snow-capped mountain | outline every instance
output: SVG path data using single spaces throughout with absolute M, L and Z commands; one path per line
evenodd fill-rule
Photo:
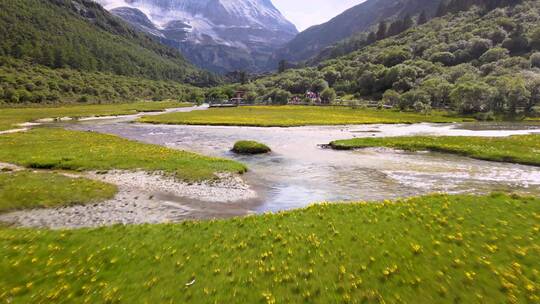
M 270 0 L 95 0 L 113 13 L 129 22 L 139 29 L 158 37 L 165 43 L 176 47 L 183 51 L 186 57 L 199 66 L 219 72 L 238 70 L 258 71 L 266 65 L 268 59 L 272 52 L 292 39 L 297 33 L 296 27 L 283 16 L 274 6 Z

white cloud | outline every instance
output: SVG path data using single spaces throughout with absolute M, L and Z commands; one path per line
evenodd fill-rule
M 127 4 L 126 6 L 125 0 L 94 0 L 97 2 L 101 4 L 104 8 L 109 9 L 115 8 L 117 7 L 128 6 Z

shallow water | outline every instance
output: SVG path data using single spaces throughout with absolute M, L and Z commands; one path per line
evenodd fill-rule
M 275 128 L 152 125 L 128 123 L 126 118 L 119 119 L 86 121 L 66 125 L 70 128 L 80 130 L 90 130 L 117 135 L 131 139 L 209 155 L 234 159 L 245 163 L 251 169 L 245 179 L 260 192 L 261 199 L 255 204 L 246 204 L 252 212 L 276 211 L 302 207 L 314 202 L 336 201 L 381 200 L 438 192 L 461 193 L 486 193 L 498 190 L 510 190 L 527 194 L 540 195 L 540 168 L 528 166 L 482 161 L 453 155 L 427 152 L 405 152 L 386 149 L 366 149 L 355 151 L 335 151 L 318 147 L 333 140 L 357 137 L 423 135 L 508 136 L 518 134 L 540 133 L 540 126 L 510 123 L 485 124 L 481 123 L 458 124 L 373 125 Z M 229 152 L 235 141 L 248 139 L 259 141 L 269 145 L 273 150 L 273 154 L 260 156 L 238 156 Z

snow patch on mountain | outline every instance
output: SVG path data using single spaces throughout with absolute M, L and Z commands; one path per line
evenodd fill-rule
M 246 70 L 256 70 L 263 65 L 273 51 L 292 39 L 298 32 L 295 26 L 284 17 L 275 7 L 270 0 L 94 0 L 118 16 L 129 22 L 139 29 L 164 39 L 168 45 L 176 46 L 185 52 L 186 56 L 196 62 L 209 60 L 214 64 L 220 65 L 230 57 L 230 61 L 226 65 L 236 69 L 247 66 Z M 199 54 L 190 54 L 190 52 L 201 52 L 200 47 L 204 47 L 205 58 L 200 58 Z M 147 24 L 146 19 L 150 21 L 152 25 Z M 227 49 L 217 49 L 221 46 Z
M 274 6 L 270 1 L 266 0 L 96 0 L 108 10 L 124 7 L 136 8 L 145 14 L 160 29 L 166 29 L 169 23 L 173 21 L 181 21 L 193 27 L 189 39 L 196 42 L 204 41 L 209 37 L 213 38 L 216 43 L 225 43 L 233 46 L 238 39 L 224 39 L 213 29 L 218 28 L 242 28 L 261 29 L 275 31 L 281 31 L 293 35 L 297 33 L 296 27 L 286 19 Z

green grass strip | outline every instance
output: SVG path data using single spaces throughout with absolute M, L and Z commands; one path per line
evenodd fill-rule
M 465 137 L 457 136 L 429 137 L 425 136 L 403 137 L 371 138 L 359 138 L 347 140 L 339 140 L 331 143 L 332 148 L 340 150 L 346 150 L 371 147 L 385 147 L 411 151 L 418 151 L 425 150 L 457 154 L 477 159 L 501 162 L 506 162 L 523 164 L 528 165 L 540 166 L 540 135 L 518 135 L 520 136 L 500 137 Z
M 442 112 L 435 112 L 429 115 L 407 112 L 402 112 L 391 110 L 361 109 L 354 109 L 343 107 L 321 107 L 299 106 L 249 106 L 251 107 L 228 108 L 220 108 L 182 113 L 171 113 L 154 116 L 148 116 L 140 118 L 140 122 L 159 124 L 211 125 L 238 126 L 284 127 L 315 125 L 373 124 L 380 123 L 388 124 L 403 123 L 435 122 L 439 123 L 448 122 L 458 122 L 466 120 L 466 118 L 454 117 Z
M 89 132 L 72 131 L 59 129 L 41 128 L 26 132 L 0 135 L 0 161 L 19 165 L 31 168 L 48 169 L 79 170 L 107 170 L 112 169 L 158 171 L 175 174 L 180 178 L 186 180 L 201 180 L 214 178 L 216 172 L 223 172 L 242 173 L 247 170 L 245 166 L 239 163 L 228 160 L 208 157 L 188 152 L 176 150 L 156 145 L 152 145 L 124 139 L 115 136 Z
M 0 301 L 16 303 L 68 301 L 94 303 L 348 303 L 537 303 L 540 295 L 540 199 L 499 194 L 485 197 L 436 195 L 396 202 L 357 204 L 325 204 L 291 212 L 219 221 L 103 228 L 86 230 L 58 231 L 14 229 L 0 229 Z
M 33 208 L 40 208 L 61 206 L 77 204 L 84 204 L 102 201 L 113 198 L 117 191 L 116 186 L 83 178 L 73 178 L 54 173 L 34 172 L 22 172 L 4 172 L 0 173 L 0 212 L 22 209 Z
M 154 111 L 158 111 L 171 108 L 191 106 L 192 104 L 173 102 L 165 101 L 167 102 L 142 102 L 115 104 L 91 105 L 62 105 L 64 106 L 55 105 L 47 107 L 42 105 L 34 107 L 10 107 L 0 108 L 0 131 L 10 129 L 17 128 L 17 124 L 33 121 L 46 118 L 53 118 L 70 117 L 74 118 L 94 116 L 124 115 L 135 114 L 139 112 Z

